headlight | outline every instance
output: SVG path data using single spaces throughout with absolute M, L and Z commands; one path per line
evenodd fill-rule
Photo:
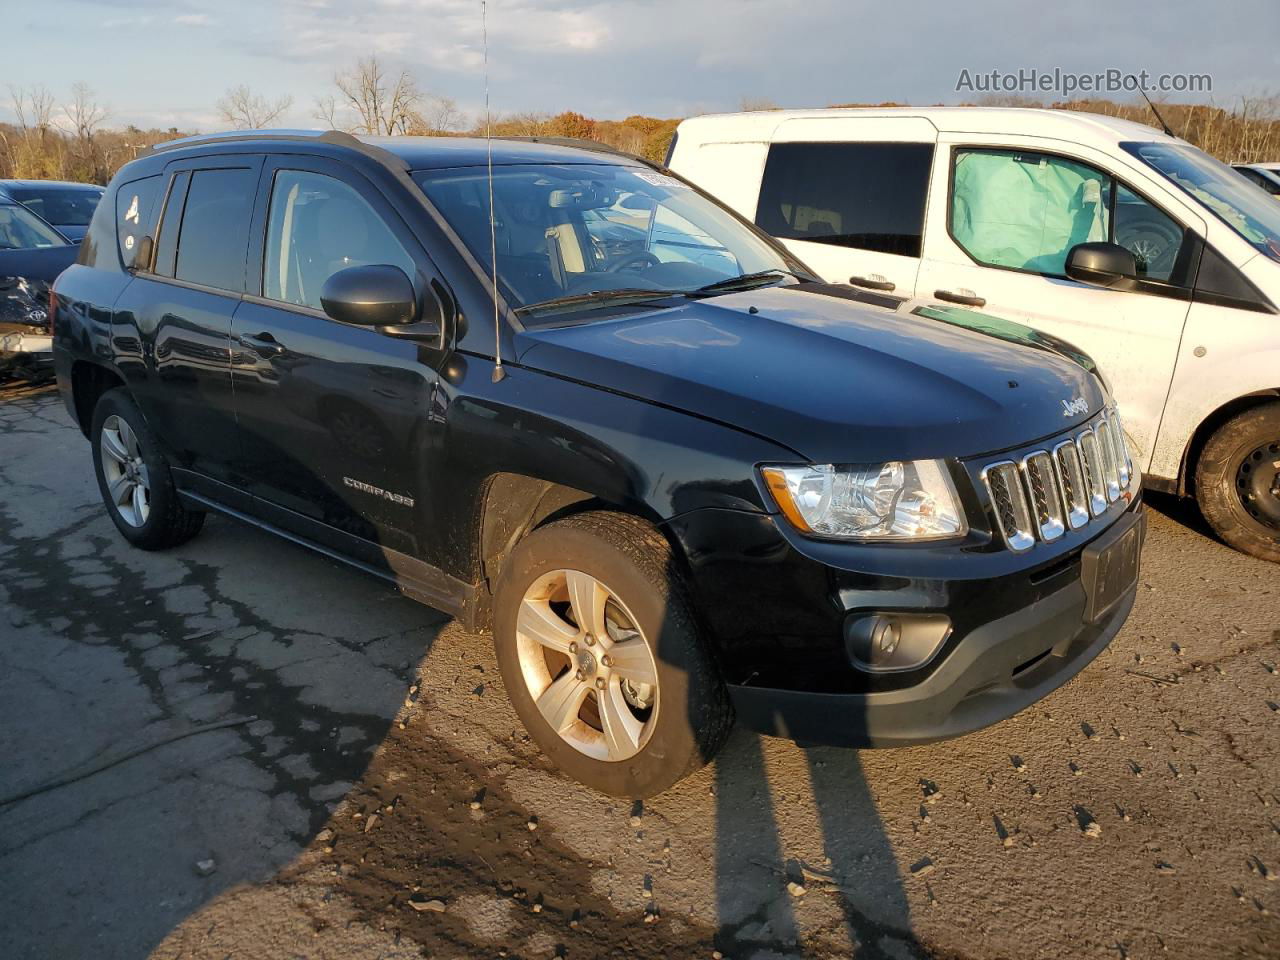
M 883 464 L 770 466 L 762 468 L 762 476 L 783 514 L 802 533 L 838 539 L 885 541 L 930 540 L 964 537 L 968 525 L 944 462 L 935 460 L 912 461 L 893 461 Z

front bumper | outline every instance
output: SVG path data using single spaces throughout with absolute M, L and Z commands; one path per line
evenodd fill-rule
M 53 369 L 52 337 L 40 330 L 24 329 L 17 325 L 0 324 L 0 372 L 30 376 L 51 374 Z
M 728 686 L 740 723 L 749 729 L 806 743 L 864 747 L 907 746 L 959 736 L 1000 721 L 1028 707 L 1076 675 L 1108 645 L 1127 619 L 1136 595 L 1136 578 L 1106 612 L 1088 621 L 1089 598 L 1083 574 L 1088 553 L 1136 527 L 1139 544 L 1145 537 L 1146 518 L 1139 497 L 1102 534 L 1043 565 L 975 581 L 873 577 L 816 569 L 789 552 L 759 548 L 752 552 L 776 574 L 762 581 L 758 568 L 748 576 L 756 591 L 743 590 L 746 575 L 733 577 L 729 584 L 737 600 L 737 615 L 713 625 Z M 914 674 L 871 675 L 853 668 L 836 636 L 846 619 L 870 608 L 946 614 L 951 620 L 953 633 L 933 660 Z M 696 581 L 704 588 L 716 579 L 716 566 L 706 552 L 692 557 Z M 958 569 L 975 567 L 977 557 L 952 558 Z M 761 628 L 769 607 L 786 613 Z M 725 609 L 704 595 L 702 609 Z M 780 584 L 780 591 L 768 599 L 767 581 Z
M 1135 601 L 1134 588 L 1095 625 L 1082 622 L 1087 597 L 1079 580 L 1046 599 L 971 632 L 923 683 L 899 690 L 858 694 L 810 693 L 735 685 L 728 688 L 740 723 L 751 730 L 807 743 L 862 747 L 891 747 L 921 744 L 959 736 L 999 722 L 1027 708 L 1072 678 L 1105 649 L 1122 627 Z

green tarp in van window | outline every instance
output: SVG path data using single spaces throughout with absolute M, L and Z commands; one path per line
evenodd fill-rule
M 951 224 L 954 239 L 979 262 L 1063 276 L 1067 252 L 1077 243 L 1107 240 L 1111 179 L 1088 167 L 1061 158 L 1026 152 L 983 150 L 959 150 L 955 163 Z

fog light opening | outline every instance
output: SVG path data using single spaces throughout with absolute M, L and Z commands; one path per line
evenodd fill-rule
M 853 667 L 870 672 L 892 672 L 916 669 L 931 660 L 943 644 L 950 631 L 950 621 L 946 616 L 938 614 L 888 613 L 853 614 L 847 621 L 845 631 L 846 650 Z

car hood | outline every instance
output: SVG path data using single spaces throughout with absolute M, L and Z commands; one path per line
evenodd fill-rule
M 867 305 L 845 288 L 815 284 L 797 284 L 734 294 L 565 326 L 527 329 L 516 336 L 519 361 L 524 366 L 732 425 L 782 445 L 813 462 L 847 463 L 935 457 L 967 457 L 1014 448 L 1081 424 L 1105 405 L 1105 392 L 1087 357 L 1030 329 L 913 300 L 885 309 Z

